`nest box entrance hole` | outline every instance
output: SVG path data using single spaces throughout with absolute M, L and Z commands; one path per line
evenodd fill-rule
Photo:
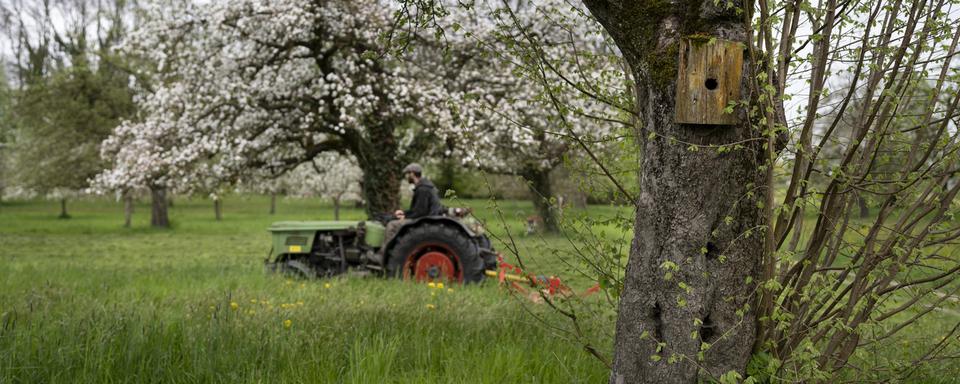
M 736 115 L 723 112 L 728 104 L 739 99 L 740 93 L 744 48 L 743 44 L 739 42 L 719 39 L 697 39 L 685 38 L 680 41 L 679 64 L 676 98 L 676 123 L 685 124 L 714 125 L 733 125 L 737 123 Z

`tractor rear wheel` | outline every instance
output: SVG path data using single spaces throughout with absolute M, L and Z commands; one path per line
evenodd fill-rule
M 484 276 L 484 265 L 476 245 L 471 239 L 455 228 L 439 224 L 424 224 L 411 229 L 397 239 L 396 244 L 391 251 L 387 264 L 387 274 L 393 277 L 424 282 L 439 281 L 472 283 L 481 281 Z

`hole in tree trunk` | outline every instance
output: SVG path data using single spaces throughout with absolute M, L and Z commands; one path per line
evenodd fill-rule
M 718 248 L 716 246 L 713 242 L 707 242 L 706 247 L 707 251 L 705 255 L 706 259 L 711 260 L 709 259 L 714 259 L 718 256 L 719 252 Z
M 658 341 L 663 339 L 662 334 L 662 311 L 659 305 L 659 303 L 655 303 L 650 313 L 650 318 L 654 326 L 653 335 Z
M 702 319 L 702 324 L 699 331 L 700 337 L 702 342 L 711 343 L 714 341 L 716 333 L 715 330 L 715 325 L 712 321 L 709 314 Z
M 712 78 L 708 78 L 705 82 L 705 87 L 709 90 L 713 90 L 717 89 L 718 85 L 718 83 L 717 79 Z

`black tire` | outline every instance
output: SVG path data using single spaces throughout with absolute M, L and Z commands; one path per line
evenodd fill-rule
M 404 278 L 404 266 L 408 258 L 420 256 L 412 253 L 417 253 L 427 244 L 438 244 L 455 255 L 454 266 L 459 269 L 462 275 L 464 283 L 474 283 L 482 281 L 484 277 L 484 263 L 480 256 L 479 251 L 474 241 L 454 227 L 446 225 L 429 223 L 417 225 L 399 237 L 390 251 L 387 263 L 387 276 L 399 278 Z
M 484 265 L 485 270 L 490 270 L 494 271 L 497 270 L 498 263 L 496 251 L 492 248 L 492 243 L 486 235 L 481 235 L 477 238 L 477 242 L 479 249 L 479 253 Z

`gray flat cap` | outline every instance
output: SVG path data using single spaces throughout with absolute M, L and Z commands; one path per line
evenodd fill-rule
M 412 163 L 408 165 L 403 169 L 402 173 L 405 174 L 409 172 L 413 172 L 419 174 L 421 174 L 423 170 L 421 165 L 417 163 Z

